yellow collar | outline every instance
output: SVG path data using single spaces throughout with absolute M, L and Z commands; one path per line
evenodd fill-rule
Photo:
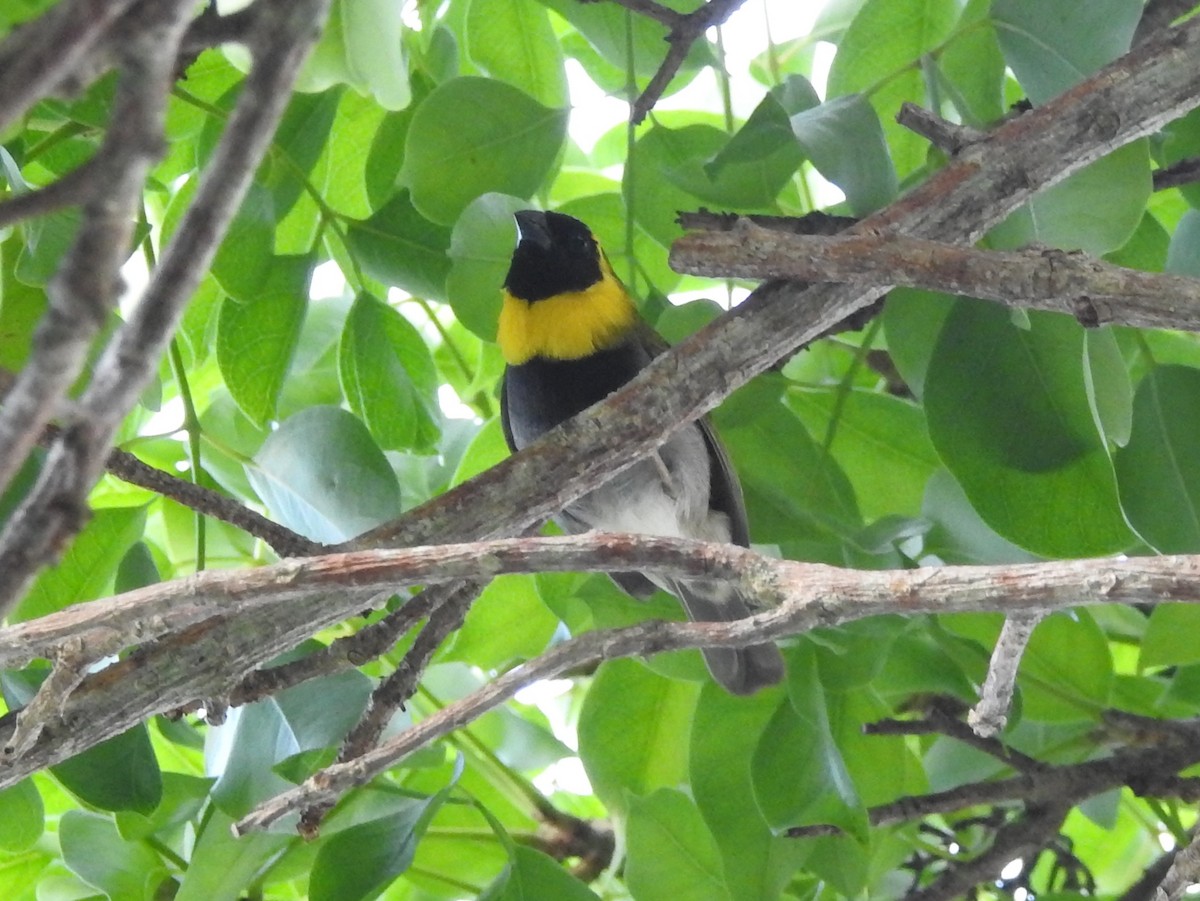
M 638 315 L 632 300 L 605 260 L 602 264 L 603 275 L 600 281 L 582 291 L 565 293 L 533 302 L 522 300 L 505 291 L 499 320 L 498 343 L 508 365 L 519 365 L 536 356 L 562 360 L 582 358 L 613 344 L 634 326 Z

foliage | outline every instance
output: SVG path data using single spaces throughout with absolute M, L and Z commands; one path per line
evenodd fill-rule
M 677 341 L 752 287 L 675 273 L 666 263 L 677 211 L 707 207 L 790 216 L 811 212 L 829 181 L 845 196 L 831 211 L 866 215 L 939 168 L 945 157 L 893 120 L 905 100 L 982 130 L 1023 95 L 1040 104 L 1126 51 L 1142 8 L 1138 0 L 833 0 L 806 38 L 765 45 L 738 88 L 759 98 L 751 111 L 730 108 L 718 41 L 699 41 L 669 86 L 672 103 L 635 128 L 618 123 L 590 149 L 572 138 L 569 67 L 618 97 L 645 88 L 665 52 L 663 27 L 614 3 L 560 0 L 454 0 L 438 5 L 340 0 L 228 237 L 198 289 L 160 376 L 121 428 L 122 447 L 166 472 L 184 471 L 312 539 L 335 543 L 408 510 L 501 458 L 496 385 L 503 365 L 492 342 L 516 208 L 553 206 L 588 221 L 660 330 Z M 867 811 L 900 798 L 1011 775 L 1012 768 L 948 736 L 863 735 L 863 725 L 916 710 L 933 694 L 972 704 L 1001 621 L 981 614 L 865 621 L 788 640 L 788 684 L 743 700 L 709 685 L 697 653 L 611 662 L 532 703 L 511 703 L 343 799 L 310 844 L 287 828 L 234 841 L 228 826 L 254 804 L 325 765 L 366 705 L 371 681 L 393 670 L 406 648 L 231 711 L 223 725 L 160 717 L 0 793 L 0 895 L 13 899 L 454 899 L 736 899 L 894 897 L 988 844 L 984 804 L 917 821 L 872 827 Z M 715 417 L 743 479 L 754 541 L 787 557 L 863 569 L 1200 551 L 1200 344 L 1191 335 L 1118 327 L 1089 331 L 1063 315 L 1012 312 L 979 301 L 897 289 L 873 323 L 813 344 L 729 399 Z M 1008 744 L 1047 763 L 1072 764 L 1103 753 L 1111 708 L 1152 718 L 1200 716 L 1199 610 L 1169 605 L 1151 609 L 1102 607 L 1044 621 L 1024 658 Z M 1116 152 L 1039 197 L 984 239 L 993 248 L 1037 242 L 1104 255 L 1127 266 L 1195 274 L 1200 247 L 1195 188 L 1151 192 L 1151 170 L 1197 153 L 1195 114 Z M 13 621 L 201 569 L 257 566 L 270 558 L 261 543 L 150 492 L 107 477 L 90 496 L 96 514 L 56 565 L 32 585 Z M 396 730 L 574 632 L 679 612 L 665 599 L 636 604 L 602 577 L 508 576 L 491 584 L 435 659 Z M 1062 827 L 1072 852 L 1030 857 L 1022 878 L 1043 897 L 1082 897 L 1061 861 L 1077 861 L 1104 897 L 1120 895 L 1159 853 L 1161 835 L 1183 842 L 1196 817 L 1187 805 L 1114 789 L 1080 804 Z M 168 152 L 146 187 L 139 253 L 154 255 L 170 236 L 245 78 L 236 46 L 203 50 L 187 67 L 167 105 Z M 3 138 L 3 178 L 13 194 L 58 179 L 96 152 L 113 104 L 111 75 L 70 100 L 44 100 Z M 69 210 L 9 228 L 0 243 L 0 364 L 21 368 L 53 274 L 79 219 Z M 564 851 L 547 808 L 591 821 L 611 817 L 625 857 L 598 875 L 578 847 Z M 8 709 L 27 703 L 46 669 L 3 674 Z M 837 46 L 824 103 L 811 83 L 817 39 Z M 27 2 L 0 16 L 3 30 L 51 5 Z M 839 834 L 795 839 L 788 828 L 833 823 Z M 313 295 L 314 272 L 341 275 L 346 286 Z M 33 466 L 0 504 L 5 516 L 33 477 Z M 321 632 L 322 645 L 362 623 Z M 554 861 L 568 858 L 589 885 Z M 738 17 L 763 14 L 751 0 Z

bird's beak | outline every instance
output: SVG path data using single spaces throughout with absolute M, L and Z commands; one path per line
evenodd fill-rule
M 549 230 L 546 221 L 545 213 L 534 210 L 523 210 L 515 213 L 514 217 L 517 223 L 518 235 L 518 244 L 531 244 L 546 250 L 550 249 L 552 242 Z

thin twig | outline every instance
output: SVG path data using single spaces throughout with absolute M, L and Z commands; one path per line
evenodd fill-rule
M 343 763 L 359 758 L 375 746 L 393 716 L 414 695 L 419 680 L 436 650 L 449 635 L 460 627 L 477 591 L 457 592 L 432 611 L 428 620 L 397 667 L 374 691 L 364 714 L 344 740 L 336 761 Z M 312 805 L 301 812 L 299 830 L 305 837 L 316 838 L 320 822 L 333 805 L 327 804 Z
M 924 138 L 950 156 L 954 156 L 967 147 L 978 143 L 986 137 L 986 133 L 972 127 L 950 122 L 931 111 L 910 102 L 905 102 L 896 117 L 898 123 Z
M 691 13 L 681 14 L 652 0 L 610 0 L 636 13 L 658 22 L 668 28 L 666 39 L 669 45 L 667 55 L 641 94 L 632 104 L 630 118 L 633 124 L 639 124 L 659 100 L 691 50 L 692 45 L 710 28 L 723 24 L 746 0 L 709 0 Z
M 1027 645 L 1044 613 L 1012 614 L 1006 618 L 991 657 L 988 671 L 978 702 L 968 714 L 968 722 L 976 734 L 983 738 L 995 736 L 1005 728 L 1015 686 L 1019 665 Z
M 1177 162 L 1169 166 L 1153 171 L 1153 190 L 1158 191 L 1193 183 L 1200 180 L 1200 157 L 1191 157 Z

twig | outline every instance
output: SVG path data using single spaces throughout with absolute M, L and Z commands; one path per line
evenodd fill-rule
M 392 717 L 416 691 L 418 682 L 434 653 L 448 635 L 460 627 L 478 591 L 456 593 L 432 611 L 428 621 L 396 668 L 374 691 L 367 708 L 360 720 L 346 737 L 338 754 L 337 762 L 344 763 L 360 757 L 376 745 Z M 319 831 L 319 824 L 332 805 L 316 804 L 301 811 L 298 830 L 307 838 L 315 838 Z
M 1015 686 L 1019 665 L 1025 649 L 1037 625 L 1045 615 L 1040 613 L 1010 615 L 1006 618 L 991 657 L 988 672 L 978 702 L 968 714 L 968 722 L 975 733 L 984 738 L 989 738 L 999 733 L 1005 728 Z
M 630 119 L 633 124 L 639 124 L 655 105 L 686 58 L 692 46 L 708 28 L 720 26 L 746 0 L 709 0 L 691 13 L 681 14 L 652 0 L 611 0 L 619 5 L 662 24 L 670 30 L 665 40 L 669 43 L 668 53 L 649 83 L 631 107 Z
M 433 580 L 480 579 L 511 572 L 646 571 L 673 578 L 705 578 L 726 581 L 770 611 L 740 625 L 705 623 L 699 633 L 672 633 L 672 641 L 697 634 L 710 636 L 715 645 L 741 645 L 747 635 L 769 640 L 819 625 L 831 625 L 896 610 L 932 613 L 1002 610 L 1008 612 L 1055 610 L 1097 603 L 1149 603 L 1200 600 L 1200 556 L 1086 560 L 995 566 L 949 566 L 932 569 L 868 572 L 772 558 L 730 545 L 614 533 L 591 533 L 572 537 L 503 539 L 487 542 L 333 554 L 245 570 L 207 571 L 172 582 L 147 586 L 111 598 L 77 604 L 41 618 L 0 628 L 0 668 L 18 668 L 37 658 L 54 656 L 67 640 L 80 639 L 99 656 L 179 631 L 216 616 L 261 613 L 274 617 L 310 599 L 342 592 L 325 600 L 323 609 L 335 622 L 361 610 L 374 595 Z
M 63 208 L 85 202 L 102 184 L 95 174 L 96 165 L 94 157 L 57 180 L 42 187 L 10 195 L 0 203 L 0 228 L 25 219 L 47 214 Z
M 1117 901 L 1153 901 L 1160 885 L 1162 884 L 1174 862 L 1176 856 L 1182 848 L 1188 845 L 1175 847 L 1158 858 L 1144 871 L 1142 876 Z M 1189 845 L 1194 841 L 1197 835 L 1197 830 L 1194 826 L 1188 833 Z
M 936 147 L 953 157 L 967 147 L 980 142 L 986 137 L 986 133 L 972 127 L 953 123 L 924 108 L 910 102 L 904 102 L 895 120 L 904 127 L 923 137 Z
M 979 735 L 967 725 L 954 717 L 935 709 L 929 712 L 923 720 L 905 720 L 885 719 L 864 725 L 863 730 L 866 735 L 919 735 L 934 734 L 948 736 L 991 756 L 1003 763 L 1023 772 L 1034 772 L 1044 769 L 1045 765 L 993 738 Z
M 145 488 L 200 513 L 234 526 L 265 542 L 280 556 L 307 556 L 319 553 L 322 546 L 271 520 L 235 500 L 220 493 L 146 464 L 131 453 L 114 448 L 109 454 L 105 467 L 107 472 L 130 484 Z
M 52 671 L 39 687 L 33 699 L 18 713 L 13 731 L 3 749 L 4 759 L 11 759 L 21 756 L 36 742 L 46 724 L 58 718 L 69 695 L 85 678 L 88 666 L 99 659 L 86 651 L 82 642 L 69 640 L 57 654 Z
M 1200 330 L 1200 279 L 1129 269 L 1079 253 L 1043 248 L 1009 251 L 984 250 L 890 233 L 805 236 L 763 227 L 745 219 L 730 231 L 692 232 L 677 240 L 671 249 L 671 265 L 679 271 L 710 276 L 748 278 L 789 278 L 879 286 L 899 284 L 999 301 L 1008 305 L 1069 313 L 1088 326 L 1116 323 L 1151 328 L 1167 327 Z
M 355 634 L 338 638 L 325 648 L 283 665 L 257 670 L 246 677 L 229 695 L 231 705 L 242 705 L 311 679 L 365 663 L 385 653 L 402 635 L 437 608 L 446 603 L 468 603 L 482 587 L 481 583 L 468 581 L 430 587 L 411 598 L 377 622 L 361 629 Z
M 1192 183 L 1200 180 L 1200 157 L 1193 157 L 1176 162 L 1172 165 L 1153 171 L 1153 185 L 1155 192 Z
M 1128 787 L 1141 795 L 1171 797 L 1176 773 L 1200 760 L 1200 720 L 1185 720 L 1170 723 L 1179 733 L 1179 740 L 1173 735 L 1156 744 L 1133 745 L 1108 757 L 1075 764 L 1053 766 L 1041 763 L 1012 777 L 964 785 L 925 795 L 904 797 L 870 809 L 868 815 L 871 826 L 886 826 L 978 806 L 994 806 L 1018 803 L 1034 806 L 1062 804 L 1072 806 L 1086 799 L 1118 787 Z M 838 828 L 825 824 L 792 827 L 785 834 L 793 839 L 838 834 Z
M 48 560 L 80 524 L 86 496 L 102 472 L 116 429 L 153 374 L 187 302 L 211 260 L 261 160 L 288 99 L 290 87 L 326 16 L 329 0 L 262 0 L 252 40 L 255 61 L 222 137 L 202 175 L 194 197 L 134 313 L 106 349 L 81 400 L 79 421 L 68 427 L 52 449 L 38 481 L 0 535 L 0 570 L 8 576 L 0 585 L 0 612 L 9 609 L 34 571 Z M 170 58 L 164 69 L 162 60 L 155 95 L 161 104 L 169 84 L 176 40 L 159 56 Z M 16 396 L 27 366 L 8 400 Z M 134 198 L 140 204 L 140 176 Z M 46 422 L 39 418 L 37 432 Z

